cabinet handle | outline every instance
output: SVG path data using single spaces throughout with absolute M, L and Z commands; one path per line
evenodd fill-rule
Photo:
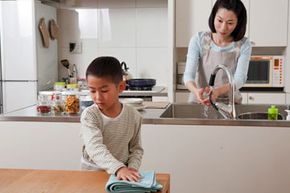
M 249 96 L 249 100 L 253 100 L 254 102 L 254 97 L 253 96 Z
M 254 46 L 257 44 L 253 41 L 250 41 L 251 45 Z

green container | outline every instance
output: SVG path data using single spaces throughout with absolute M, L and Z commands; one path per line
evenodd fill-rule
M 270 109 L 269 107 L 268 110 L 268 120 L 278 120 L 278 109 L 275 105 L 271 105 Z

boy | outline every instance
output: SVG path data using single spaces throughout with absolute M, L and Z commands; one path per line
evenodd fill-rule
M 119 95 L 125 88 L 125 83 L 122 79 L 122 70 L 119 61 L 113 57 L 99 57 L 92 61 L 88 67 L 86 73 L 86 79 L 94 105 L 89 107 L 84 110 L 81 116 L 81 135 L 84 144 L 83 149 L 82 164 L 81 162 L 82 169 L 97 170 L 105 170 L 110 174 L 115 174 L 119 180 L 139 181 L 140 177 L 138 170 L 141 164 L 141 160 L 143 155 L 143 149 L 141 145 L 140 130 L 142 119 L 141 115 L 132 107 L 123 104 L 119 102 Z

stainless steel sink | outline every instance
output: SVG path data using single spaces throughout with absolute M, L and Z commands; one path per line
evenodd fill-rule
M 218 113 L 216 111 L 213 107 L 206 107 L 202 105 L 198 104 L 180 103 L 174 103 L 170 105 L 167 108 L 160 117 L 163 118 L 183 118 L 204 119 L 223 119 L 223 117 Z M 269 109 L 270 105 L 252 105 L 246 104 L 248 105 L 236 105 L 236 111 L 239 119 L 260 119 L 264 116 L 265 117 L 267 113 L 266 114 L 268 107 Z M 277 105 L 277 107 L 282 118 L 286 117 L 286 112 L 283 110 L 288 109 L 286 105 Z M 247 115 L 244 113 L 253 114 L 251 115 Z M 254 115 L 256 114 L 261 114 L 259 115 Z
M 268 114 L 265 112 L 246 112 L 248 113 L 243 113 L 239 114 L 237 118 L 240 119 L 258 119 L 267 120 L 268 118 Z M 284 116 L 279 113 L 278 116 L 278 120 L 283 120 L 284 118 L 282 117 Z

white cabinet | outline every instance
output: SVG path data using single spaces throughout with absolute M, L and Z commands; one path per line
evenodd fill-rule
M 248 21 L 247 28 L 246 36 L 249 37 L 256 47 L 280 47 L 287 46 L 287 34 L 288 12 L 288 0 L 251 0 L 242 0 L 247 10 Z M 176 47 L 187 47 L 191 37 L 199 31 L 209 30 L 208 24 L 208 20 L 210 13 L 211 9 L 215 2 L 215 0 L 184 0 L 182 1 L 176 1 Z
M 287 46 L 287 38 L 288 4 L 288 0 L 254 0 L 250 1 L 249 20 L 250 27 L 249 28 L 249 32 L 250 40 L 254 42 L 254 46 L 260 47 L 281 46 Z
M 34 2 L 31 0 L 25 2 L 21 1 L 4 1 L 0 2 L 0 21 L 1 49 L 2 77 L 3 80 L 19 81 L 24 80 L 36 80 L 37 78 L 36 71 L 37 73 L 36 64 L 36 52 L 35 35 Z
M 242 104 L 286 104 L 290 104 L 290 94 L 287 94 L 287 97 L 285 93 L 268 93 L 248 92 L 241 92 L 242 96 Z M 184 103 L 188 101 L 189 92 L 183 91 L 185 92 L 176 92 L 176 96 L 175 101 L 177 103 Z
M 287 93 L 286 96 L 286 104 L 290 104 L 290 93 Z
M 284 93 L 248 93 L 248 97 L 247 98 L 248 104 L 285 104 L 286 102 L 286 97 Z
M 248 93 L 245 92 L 241 92 L 242 98 L 242 102 L 240 103 L 244 104 L 248 104 Z
M 176 1 L 176 17 L 175 15 L 176 23 L 176 47 L 188 47 L 189 42 L 191 37 L 199 31 L 205 31 L 209 30 L 208 24 L 208 20 L 210 13 L 212 5 L 212 0 L 178 0 L 180 1 Z

